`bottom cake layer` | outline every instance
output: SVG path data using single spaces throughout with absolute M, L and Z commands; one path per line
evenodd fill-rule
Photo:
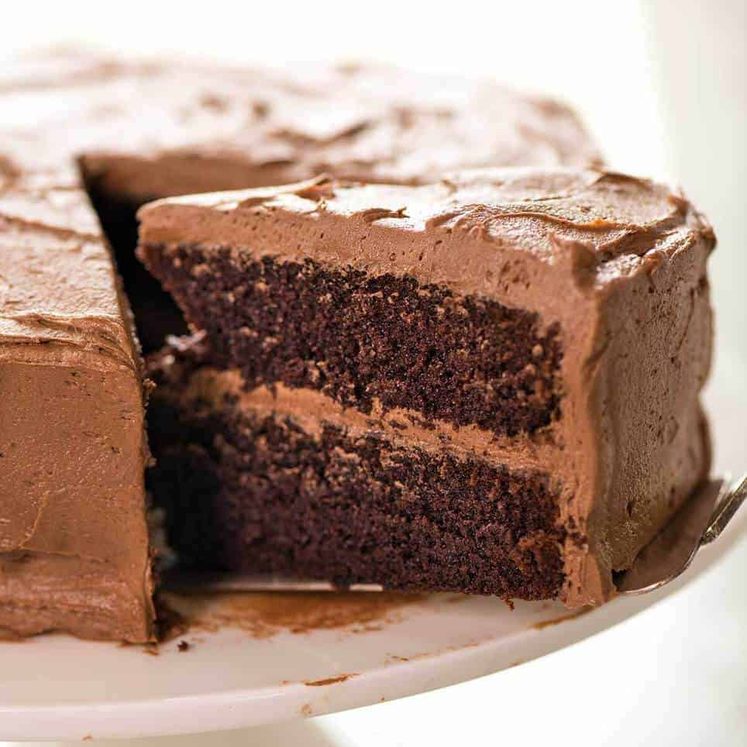
M 184 565 L 201 569 L 284 573 L 292 576 L 330 580 L 338 584 L 375 583 L 391 589 L 459 591 L 497 595 L 506 598 L 542 599 L 555 597 L 561 588 L 563 530 L 558 525 L 557 497 L 547 475 L 535 470 L 517 470 L 471 453 L 440 447 L 427 449 L 376 428 L 348 427 L 335 419 L 299 417 L 279 407 L 254 407 L 224 384 L 233 374 L 212 369 L 191 354 L 175 353 L 154 360 L 151 373 L 159 385 L 150 406 L 150 438 L 157 465 L 150 471 L 149 486 L 156 503 L 165 509 L 168 541 Z

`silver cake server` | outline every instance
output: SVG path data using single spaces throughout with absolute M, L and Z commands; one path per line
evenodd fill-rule
M 725 479 L 709 481 L 678 511 L 670 522 L 638 556 L 632 568 L 616 575 L 615 584 L 620 595 L 643 594 L 657 589 L 674 580 L 686 570 L 701 547 L 715 540 L 723 531 L 744 501 L 747 494 L 747 474 L 734 484 Z M 344 590 L 327 581 L 304 580 L 275 575 L 249 574 L 194 573 L 181 570 L 176 566 L 164 571 L 162 575 L 163 587 L 168 591 L 202 593 L 229 592 L 331 592 Z M 382 591 L 382 586 L 374 584 L 353 584 L 343 591 Z
M 719 537 L 744 501 L 747 494 L 747 473 L 734 483 L 727 479 L 710 481 L 681 508 L 673 518 L 651 543 L 643 549 L 629 570 L 617 575 L 616 584 L 619 594 L 632 595 L 647 593 L 661 587 L 677 578 L 690 566 L 700 548 L 712 542 Z

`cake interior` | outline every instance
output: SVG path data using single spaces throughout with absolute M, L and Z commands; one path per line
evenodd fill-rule
M 158 464 L 148 472 L 149 489 L 157 505 L 165 509 L 167 538 L 184 565 L 203 570 L 264 571 L 353 583 L 376 583 L 392 589 L 469 591 L 511 598 L 541 599 L 556 596 L 562 583 L 561 535 L 556 494 L 546 473 L 528 469 L 513 471 L 499 461 L 439 446 L 424 448 L 375 429 L 353 432 L 339 423 L 325 422 L 310 430 L 289 412 L 252 410 L 224 402 L 186 401 L 181 397 L 188 381 L 176 382 L 156 367 L 149 373 L 160 383 L 149 408 L 149 440 Z M 236 267 L 225 252 L 205 256 L 193 247 L 176 255 L 153 276 L 135 256 L 138 202 L 88 177 L 85 185 L 116 257 L 146 355 L 160 349 L 166 336 L 182 334 L 187 327 L 179 307 L 162 287 L 187 284 L 186 293 L 175 295 L 191 321 L 214 341 L 209 365 L 239 370 L 246 392 L 270 384 L 318 391 L 330 401 L 372 416 L 381 410 L 397 409 L 436 434 L 436 421 L 476 427 L 486 438 L 530 435 L 552 423 L 560 413 L 557 376 L 562 357 L 558 327 L 543 328 L 536 313 L 508 308 L 491 299 L 457 296 L 443 286 L 420 284 L 410 277 L 370 276 L 350 268 L 328 269 L 313 262 L 281 262 L 265 258 Z
M 562 356 L 558 325 L 543 329 L 537 313 L 507 307 L 494 300 L 474 295 L 458 296 L 443 285 L 418 283 L 412 276 L 374 275 L 346 266 L 328 267 L 308 259 L 302 262 L 237 256 L 228 249 L 205 251 L 199 247 L 151 248 L 143 247 L 150 269 L 174 295 L 192 324 L 206 333 L 220 365 L 240 369 L 247 388 L 278 382 L 291 387 L 316 389 L 345 406 L 369 413 L 377 408 L 406 410 L 427 421 L 440 420 L 459 426 L 470 425 L 503 437 L 535 433 L 558 417 L 560 404 L 557 376 Z

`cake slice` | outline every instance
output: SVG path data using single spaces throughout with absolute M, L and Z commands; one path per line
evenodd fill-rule
M 465 591 L 531 599 L 560 597 L 569 607 L 601 603 L 613 593 L 613 572 L 626 568 L 708 473 L 710 446 L 698 396 L 709 369 L 712 331 L 705 261 L 715 242 L 710 228 L 684 198 L 653 182 L 595 170 L 476 170 L 422 186 L 362 185 L 323 177 L 290 186 L 169 199 L 141 208 L 139 256 L 179 304 L 201 342 L 183 343 L 152 362 L 159 384 L 149 422 L 157 464 L 150 477 L 156 501 L 167 507 L 169 539 L 184 563 L 202 568 L 277 572 L 349 583 L 378 583 L 388 588 Z
M 129 307 L 122 293 L 109 250 L 100 237 L 97 223 L 73 171 L 62 168 L 48 175 L 6 169 L 4 182 L 0 173 L 0 628 L 22 636 L 48 631 L 66 631 L 82 637 L 143 642 L 152 638 L 154 617 L 143 471 L 148 457 L 144 429 L 144 394 L 140 356 L 134 342 Z

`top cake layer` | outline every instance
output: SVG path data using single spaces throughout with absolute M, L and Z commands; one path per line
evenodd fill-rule
M 713 243 L 710 229 L 684 198 L 651 181 L 601 171 L 564 169 L 467 170 L 430 185 L 413 186 L 351 183 L 324 177 L 288 186 L 171 198 L 141 208 L 140 254 L 151 271 L 175 297 L 195 329 L 204 330 L 225 364 L 241 367 L 249 386 L 280 381 L 289 386 L 320 389 L 341 403 L 368 411 L 403 407 L 425 417 L 481 429 L 485 438 L 538 432 L 558 418 L 566 385 L 560 373 L 561 363 L 588 343 L 589 328 L 618 283 L 629 282 L 685 250 Z M 634 318 L 641 299 L 622 311 Z

